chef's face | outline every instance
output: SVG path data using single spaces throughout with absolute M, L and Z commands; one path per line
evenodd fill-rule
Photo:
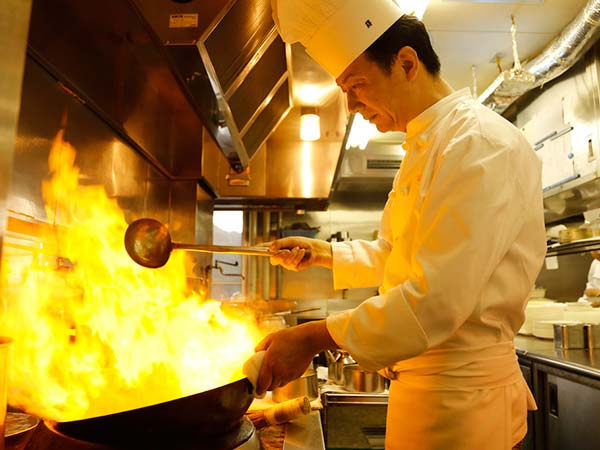
M 594 259 L 599 260 L 600 260 L 600 250 L 593 250 L 595 251 L 591 251 L 591 255 Z
M 349 111 L 360 113 L 365 119 L 374 124 L 380 132 L 393 131 L 406 131 L 406 125 L 408 121 L 407 114 L 406 101 L 409 95 L 408 86 L 404 72 L 394 64 L 391 73 L 385 72 L 378 64 L 371 60 L 363 53 L 350 64 L 336 80 L 342 91 L 346 93 Z

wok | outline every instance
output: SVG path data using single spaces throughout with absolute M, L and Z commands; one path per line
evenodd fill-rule
M 53 427 L 61 433 L 80 440 L 105 444 L 121 444 L 130 442 L 138 444 L 142 441 L 155 443 L 159 441 L 172 439 L 173 432 L 191 438 L 225 433 L 238 426 L 253 400 L 253 388 L 247 377 L 234 382 L 208 391 L 153 405 L 108 415 L 73 421 L 53 423 Z

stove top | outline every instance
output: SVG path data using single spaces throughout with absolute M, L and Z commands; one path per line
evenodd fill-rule
M 192 443 L 182 435 L 174 435 L 159 442 L 149 442 L 113 445 L 101 444 L 79 440 L 57 432 L 51 424 L 43 422 L 37 428 L 25 450 L 163 450 L 167 449 L 172 450 L 260 450 L 260 444 L 254 427 L 249 418 L 245 417 L 240 421 L 240 426 L 224 434 L 200 437 L 194 438 Z

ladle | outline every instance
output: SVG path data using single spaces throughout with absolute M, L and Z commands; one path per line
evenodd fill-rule
M 170 234 L 167 227 L 156 219 L 142 218 L 131 223 L 126 230 L 124 241 L 126 249 L 129 255 L 136 263 L 149 268 L 159 268 L 166 264 L 173 249 L 179 249 L 207 253 L 233 254 L 263 256 L 272 256 L 276 253 L 271 252 L 267 247 L 199 245 L 172 242 Z

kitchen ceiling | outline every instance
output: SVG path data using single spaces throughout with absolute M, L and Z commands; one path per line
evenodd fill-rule
M 479 95 L 498 77 L 497 56 L 503 71 L 513 66 L 513 54 L 511 32 L 511 15 L 515 18 L 519 59 L 523 64 L 535 57 L 573 20 L 586 4 L 588 0 L 462 0 L 431 0 L 423 18 L 430 33 L 433 45 L 441 59 L 443 77 L 456 89 L 467 87 L 477 90 Z M 320 107 L 326 117 L 321 123 L 321 140 L 342 144 L 344 139 L 344 126 L 349 117 L 341 91 L 335 87 L 335 81 L 308 57 L 300 45 L 292 45 L 292 87 L 294 106 L 288 115 L 271 136 L 271 142 L 298 141 L 300 108 L 309 103 Z M 341 173 L 334 187 L 336 191 L 374 190 L 384 192 L 390 188 L 393 171 L 386 170 L 377 176 L 345 176 Z M 364 151 L 364 158 L 380 159 L 380 155 L 398 154 L 401 150 L 402 133 L 375 136 Z M 308 86 L 316 86 L 322 95 L 319 100 L 302 99 L 302 94 Z M 347 156 L 343 156 L 342 165 L 347 164 Z

